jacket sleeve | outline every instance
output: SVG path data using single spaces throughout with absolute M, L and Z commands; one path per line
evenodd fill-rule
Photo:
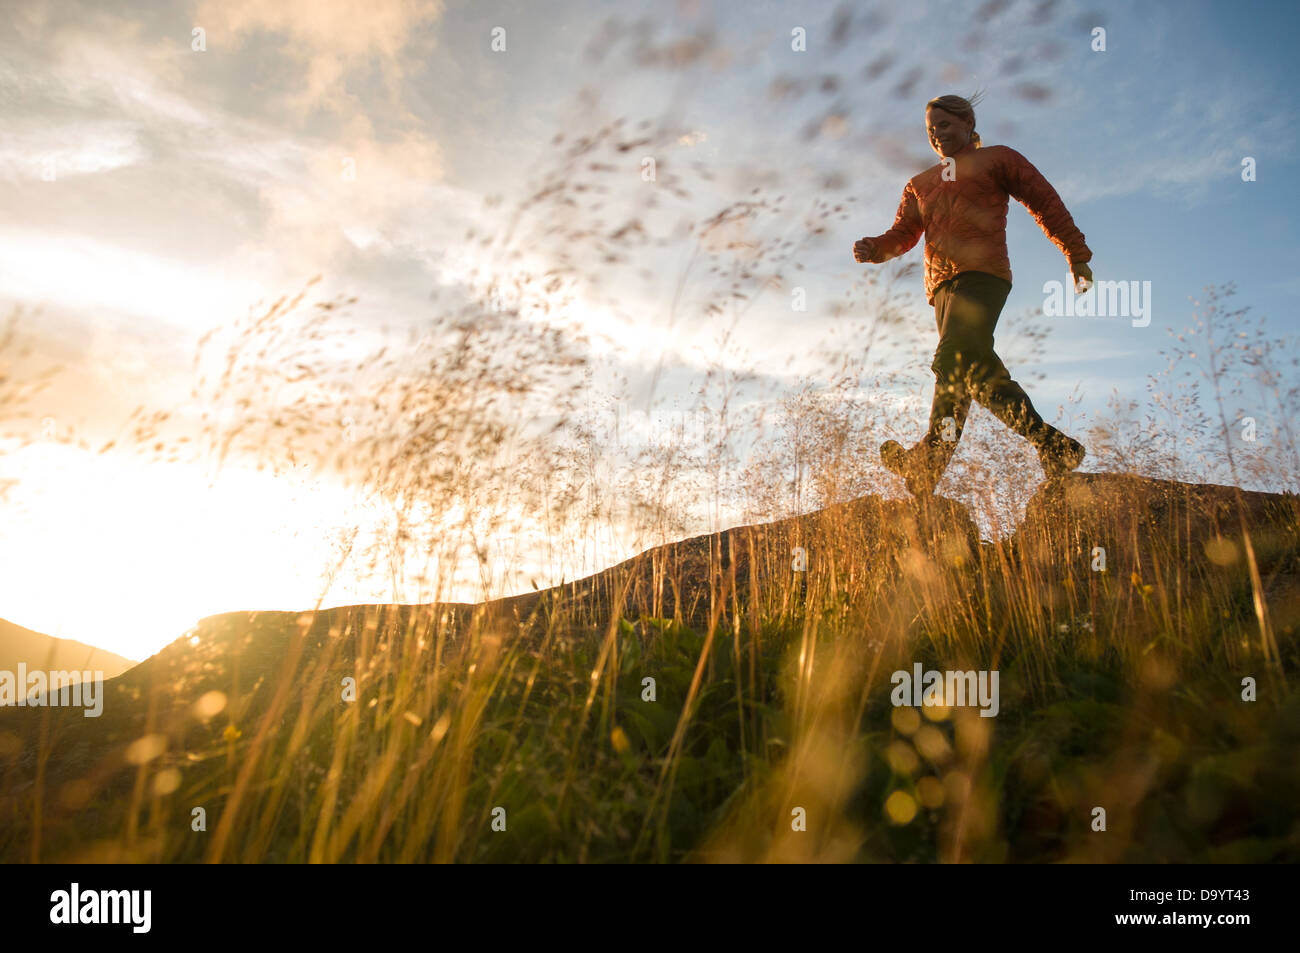
M 1003 189 L 1027 208 L 1047 236 L 1062 252 L 1071 264 L 1088 262 L 1093 255 L 1085 242 L 1083 233 L 1078 229 L 1056 190 L 1028 160 L 1014 149 L 1006 148 L 1006 158 L 1000 169 Z
M 870 239 L 872 246 L 872 255 L 866 261 L 879 264 L 906 253 L 917 243 L 924 231 L 924 225 L 921 217 L 916 194 L 909 180 L 905 188 L 898 208 L 893 226 L 886 232 Z

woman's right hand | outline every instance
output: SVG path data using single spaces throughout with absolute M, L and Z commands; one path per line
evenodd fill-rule
M 855 261 L 862 263 L 869 262 L 874 256 L 874 248 L 870 238 L 862 238 L 854 244 L 853 249 Z

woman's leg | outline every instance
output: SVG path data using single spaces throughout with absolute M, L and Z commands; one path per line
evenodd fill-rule
M 1031 442 L 1039 451 L 1040 460 L 1049 473 L 1075 468 L 1082 457 L 1084 447 L 1044 422 L 1021 385 L 1013 379 L 993 348 L 993 332 L 1012 285 L 995 275 L 966 271 L 935 289 L 935 310 L 940 339 L 932 365 L 936 380 L 928 430 L 920 442 L 905 454 L 892 440 L 882 447 L 882 457 L 889 468 L 907 474 L 911 491 L 929 493 L 944 475 L 964 428 L 973 399 L 986 407 L 1005 425 Z
M 1018 432 L 1024 432 L 1024 419 L 1031 423 L 1039 419 L 1023 390 L 1013 381 L 993 349 L 993 332 L 1011 287 L 1009 282 L 992 275 L 976 272 L 966 272 L 940 286 L 935 293 L 936 320 L 940 338 L 932 364 L 936 380 L 928 430 L 922 441 L 931 451 L 941 472 L 951 457 L 964 428 L 972 400 L 983 403 Z
M 1004 424 L 1036 445 L 1052 431 L 1038 413 L 1021 385 L 1013 379 L 1002 361 L 994 351 L 994 330 L 1011 287 L 1004 279 L 978 272 L 966 272 L 952 281 L 942 311 L 937 310 L 940 321 L 940 340 L 933 367 L 937 377 L 936 396 L 944 389 L 956 396 L 945 400 L 932 410 L 931 430 L 935 430 L 936 418 L 953 410 L 969 410 L 969 400 L 973 399 L 985 406 Z M 957 421 L 959 434 L 966 418 L 963 414 Z
M 975 399 L 985 406 L 1007 426 L 1025 438 L 1037 449 L 1039 460 L 1045 474 L 1050 479 L 1078 468 L 1087 451 L 1083 445 L 1043 420 L 1020 385 L 1012 379 L 1003 362 L 994 353 L 989 366 L 993 370 L 975 384 Z
M 881 458 L 886 467 L 904 477 L 911 492 L 919 496 L 929 495 L 941 478 L 955 450 L 968 416 L 973 396 L 967 365 L 969 358 L 992 348 L 982 342 L 982 328 L 989 323 L 988 304 L 973 296 L 975 284 L 966 273 L 943 283 L 935 290 L 934 305 L 940 341 L 931 366 L 936 378 L 927 432 L 916 445 L 906 450 L 894 440 L 886 441 L 881 448 Z M 1003 300 L 1009 290 L 1008 286 L 1002 293 Z

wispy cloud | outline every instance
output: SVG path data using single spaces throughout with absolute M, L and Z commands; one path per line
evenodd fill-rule
M 266 45 L 277 59 L 300 70 L 300 83 L 281 88 L 287 106 L 298 113 L 320 108 L 346 113 L 357 106 L 357 96 L 349 89 L 348 80 L 356 74 L 377 68 L 392 102 L 400 101 L 402 83 L 411 65 L 434 46 L 433 27 L 443 12 L 442 0 L 279 0 L 273 4 L 260 0 L 201 0 L 193 13 L 196 24 L 206 30 L 212 47 L 255 41 Z

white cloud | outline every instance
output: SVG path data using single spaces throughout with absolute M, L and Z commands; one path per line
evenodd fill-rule
M 145 153 L 133 124 L 115 120 L 83 124 L 71 129 L 32 122 L 12 123 L 5 140 L 0 146 L 0 176 L 12 182 L 27 180 L 53 181 L 71 176 L 90 175 L 129 166 L 143 160 Z
M 179 326 L 204 326 L 242 312 L 262 293 L 255 285 L 224 273 L 218 264 L 208 268 L 86 238 L 50 234 L 29 229 L 11 228 L 0 230 L 0 256 L 6 263 L 7 276 L 0 290 L 5 296 L 37 303 L 53 303 L 92 317 L 100 307 L 148 316 Z
M 318 106 L 343 111 L 354 108 L 357 102 L 345 83 L 352 72 L 378 66 L 391 93 L 395 93 L 407 71 L 408 61 L 402 55 L 410 42 L 421 41 L 426 51 L 434 40 L 432 29 L 444 10 L 441 0 L 278 0 L 272 4 L 259 0 L 201 0 L 194 14 L 195 22 L 207 30 L 211 47 L 222 47 L 228 37 L 239 43 L 257 35 L 280 37 L 279 55 L 300 65 L 301 79 L 287 99 L 299 111 Z

